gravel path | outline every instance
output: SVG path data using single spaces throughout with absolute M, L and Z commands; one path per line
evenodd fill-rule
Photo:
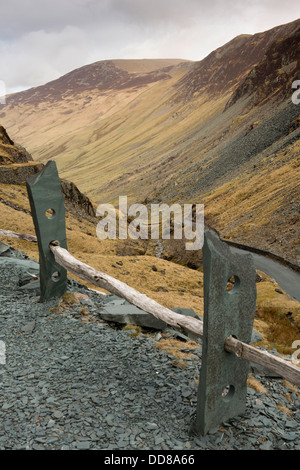
M 24 291 L 19 287 L 21 274 L 12 257 L 4 267 L 0 262 L 0 340 L 6 349 L 5 363 L 0 364 L 0 450 L 22 449 L 51 450 L 77 450 L 81 449 L 110 450 L 179 450 L 188 452 L 197 450 L 300 449 L 300 400 L 299 390 L 291 391 L 280 378 L 257 377 L 267 390 L 262 394 L 249 387 L 247 398 L 247 409 L 244 415 L 221 425 L 204 437 L 191 435 L 189 431 L 196 407 L 197 383 L 201 362 L 201 344 L 185 367 L 177 367 L 172 356 L 156 347 L 157 333 L 145 334 L 135 337 L 130 336 L 128 331 L 113 327 L 100 319 L 96 311 L 108 298 L 88 290 L 79 284 L 71 282 L 69 288 L 89 295 L 90 301 L 84 305 L 74 304 L 57 310 L 57 301 L 42 304 L 38 302 L 35 292 Z M 279 402 L 289 410 L 289 414 L 278 409 Z

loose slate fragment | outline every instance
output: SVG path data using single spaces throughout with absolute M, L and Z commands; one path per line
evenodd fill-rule
M 165 322 L 129 303 L 123 299 L 117 298 L 118 299 L 113 299 L 106 303 L 103 307 L 99 309 L 98 313 L 101 318 L 109 322 L 113 322 L 123 324 L 130 324 L 153 329 L 164 330 L 170 327 Z M 185 315 L 199 318 L 193 309 L 173 308 L 172 311 Z
M 22 327 L 22 331 L 25 333 L 30 334 L 32 333 L 35 327 L 35 320 L 31 321 L 27 323 Z
M 41 302 L 46 301 L 54 297 L 61 297 L 66 290 L 67 278 L 67 271 L 55 261 L 54 256 L 49 248 L 49 243 L 54 240 L 60 241 L 60 246 L 67 249 L 65 219 L 65 214 L 64 199 L 61 190 L 61 186 L 55 162 L 50 160 L 39 173 L 27 179 L 26 184 L 36 233 L 38 240 L 39 253 Z

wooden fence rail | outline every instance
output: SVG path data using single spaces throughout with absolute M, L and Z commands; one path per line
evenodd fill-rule
M 182 328 L 201 338 L 203 335 L 203 322 L 194 318 L 176 313 L 137 291 L 123 282 L 118 280 L 107 274 L 99 271 L 73 257 L 67 250 L 59 246 L 59 242 L 53 241 L 50 245 L 50 249 L 54 256 L 57 263 L 78 277 L 96 286 L 104 289 L 126 300 L 137 307 L 155 316 L 155 317 L 176 328 Z M 228 353 L 232 353 L 236 356 L 244 359 L 264 367 L 274 373 L 294 384 L 300 386 L 300 368 L 291 362 L 245 343 L 230 335 L 225 341 L 224 348 Z M 18 238 L 30 241 L 37 241 L 36 237 L 31 235 L 23 234 L 0 229 L 0 236 Z
M 0 236 L 3 236 L 13 238 L 17 238 L 29 241 L 36 242 L 37 242 L 37 237 L 29 234 L 22 234 L 14 232 L 8 230 L 4 230 L 0 229 Z
M 155 301 L 142 294 L 126 284 L 110 276 L 95 269 L 73 257 L 66 249 L 60 247 L 58 241 L 54 241 L 49 245 L 57 263 L 80 278 L 123 298 L 132 304 L 162 320 L 168 324 L 176 328 L 180 327 L 191 332 L 199 337 L 203 337 L 203 322 L 194 318 L 178 314 L 159 304 Z M 262 366 L 284 378 L 292 383 L 300 386 L 300 368 L 286 360 L 247 344 L 229 335 L 225 342 L 224 348 L 227 352 L 235 354 L 236 356 L 247 360 Z

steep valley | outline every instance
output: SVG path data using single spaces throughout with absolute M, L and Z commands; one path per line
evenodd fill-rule
M 300 265 L 299 236 L 299 107 L 291 102 L 292 84 L 300 74 L 298 47 L 300 20 L 261 33 L 239 36 L 198 62 L 176 60 L 104 61 L 80 68 L 48 84 L 9 96 L 0 118 L 10 134 L 33 155 L 34 160 L 45 162 L 51 159 L 56 160 L 61 177 L 72 181 L 96 203 L 110 202 L 117 205 L 119 195 L 126 195 L 131 203 L 171 202 L 204 204 L 207 223 L 215 227 L 223 237 L 271 251 Z M 272 184 L 264 184 L 267 178 Z
M 166 242 L 164 248 L 166 257 L 176 263 L 155 256 L 156 243 L 130 240 L 126 243 L 120 240 L 97 240 L 95 209 L 100 202 L 118 204 L 119 195 L 127 195 L 129 203 L 204 203 L 206 224 L 218 231 L 223 238 L 272 252 L 300 266 L 300 157 L 299 128 L 300 106 L 291 102 L 292 83 L 300 77 L 300 61 L 299 52 L 300 20 L 262 33 L 238 36 L 197 63 L 179 59 L 126 61 L 103 61 L 80 68 L 50 83 L 9 96 L 0 110 L 0 122 L 4 127 L 0 134 L 0 184 L 1 228 L 23 233 L 34 233 L 24 181 L 28 175 L 36 172 L 49 160 L 55 160 L 66 192 L 68 246 L 71 253 L 79 259 L 126 282 L 166 306 L 193 308 L 201 317 L 203 308 L 201 253 L 183 254 L 181 248 Z M 257 282 L 258 298 L 255 326 L 268 346 L 290 352 L 291 338 L 299 335 L 300 319 L 299 303 L 280 293 L 275 281 L 262 274 L 262 282 Z M 8 243 L 37 258 L 37 246 L 23 240 L 8 239 Z M 279 336 L 280 329 L 289 331 L 288 340 Z M 278 329 L 273 333 L 275 316 Z M 293 317 L 293 325 L 288 318 L 290 311 Z

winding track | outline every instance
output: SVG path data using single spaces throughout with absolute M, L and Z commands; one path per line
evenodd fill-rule
M 259 270 L 272 277 L 288 295 L 297 300 L 300 301 L 300 274 L 292 269 L 285 266 L 284 265 L 265 256 L 234 247 L 230 247 L 231 251 L 241 252 L 245 252 L 249 253 L 253 256 L 255 267 Z

